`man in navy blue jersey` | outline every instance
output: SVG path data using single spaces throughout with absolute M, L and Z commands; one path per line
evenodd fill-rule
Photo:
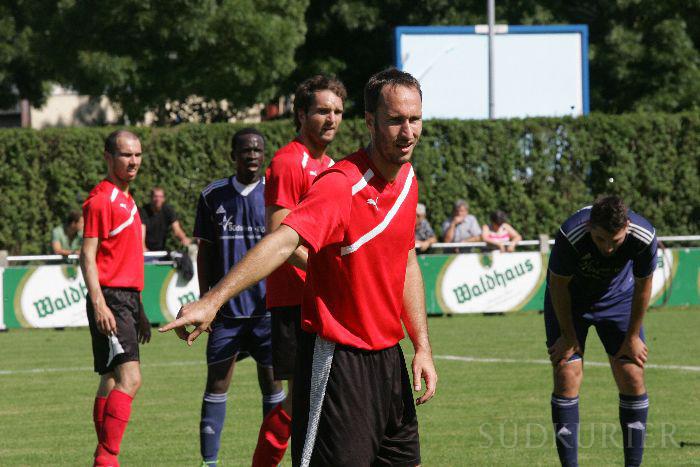
M 239 131 L 233 136 L 231 157 L 236 165 L 236 175 L 214 181 L 202 191 L 198 203 L 194 233 L 199 242 L 197 261 L 200 291 L 202 295 L 217 283 L 265 234 L 264 179 L 261 175 L 264 158 L 264 139 L 261 133 L 251 127 Z M 203 465 L 217 464 L 221 433 L 225 418 L 227 393 L 237 357 L 249 353 L 257 362 L 258 378 L 263 398 L 263 415 L 284 399 L 285 395 L 280 382 L 273 381 L 271 342 L 271 321 L 265 305 L 265 280 L 254 285 L 226 303 L 211 326 L 206 352 L 208 367 L 206 387 L 202 404 L 200 427 L 200 442 Z
M 579 410 L 578 394 L 583 375 L 583 360 L 587 333 L 590 326 L 594 326 L 608 355 L 613 374 L 619 390 L 619 417 L 623 435 L 625 466 L 641 465 L 649 404 L 644 381 L 644 367 L 647 357 L 642 321 L 650 300 L 653 273 L 657 264 L 657 241 L 654 228 L 646 219 L 628 209 L 620 197 L 608 196 L 598 200 L 591 206 L 579 210 L 562 224 L 550 256 L 544 307 L 548 351 L 553 365 L 554 386 L 551 403 L 557 449 L 562 466 L 577 466 Z

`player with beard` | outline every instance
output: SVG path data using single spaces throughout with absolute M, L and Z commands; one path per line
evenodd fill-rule
M 301 82 L 296 91 L 294 105 L 294 121 L 298 134 L 296 138 L 276 152 L 266 172 L 265 200 L 268 232 L 274 232 L 309 189 L 315 177 L 334 164 L 333 160 L 327 154 L 327 149 L 335 137 L 342 120 L 344 103 L 347 93 L 342 83 L 335 78 L 318 75 Z M 273 363 L 275 379 L 288 381 L 288 397 L 265 418 L 261 426 L 257 445 L 253 458 L 253 467 L 276 467 L 284 456 L 290 435 L 292 408 L 293 378 L 300 327 L 300 315 L 307 257 L 306 247 L 300 246 L 288 262 L 272 273 L 267 280 L 267 306 L 272 316 L 272 333 Z
M 422 130 L 422 97 L 418 81 L 410 74 L 390 68 L 371 77 L 365 88 L 365 121 L 370 134 L 370 145 L 340 161 L 317 178 L 300 203 L 287 216 L 280 227 L 265 238 L 207 294 L 198 301 L 182 306 L 176 320 L 160 329 L 164 332 L 173 329 L 190 344 L 211 324 L 221 304 L 278 268 L 303 243 L 309 250 L 302 311 L 302 333 L 298 352 L 294 394 L 295 415 L 292 421 L 292 465 L 420 465 L 418 426 L 410 381 L 399 343 L 406 328 L 415 351 L 412 363 L 413 390 L 420 391 L 424 379 L 426 391 L 415 401 L 421 405 L 434 396 L 437 380 L 428 334 L 422 278 L 415 251 L 414 224 L 418 193 L 417 183 L 410 160 Z M 197 326 L 188 333 L 187 324 Z
M 236 166 L 236 175 L 211 182 L 200 194 L 193 236 L 198 239 L 199 246 L 197 260 L 200 291 L 203 295 L 226 274 L 254 246 L 260 241 L 265 232 L 264 190 L 265 180 L 261 175 L 264 158 L 265 141 L 261 133 L 251 127 L 235 132 L 231 141 L 231 158 Z M 204 465 L 216 465 L 225 418 L 227 395 L 237 358 L 244 353 L 249 354 L 256 360 L 264 416 L 285 397 L 280 382 L 274 381 L 272 367 L 270 316 L 265 307 L 265 281 L 261 280 L 248 288 L 239 295 L 223 304 L 216 320 L 212 323 L 207 346 L 207 379 L 202 404 L 200 424 L 200 449 Z

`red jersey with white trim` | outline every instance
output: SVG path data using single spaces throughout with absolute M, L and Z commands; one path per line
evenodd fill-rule
M 122 191 L 112 183 L 105 179 L 93 188 L 83 206 L 84 226 L 84 238 L 100 238 L 96 259 L 100 286 L 129 288 L 141 291 L 144 285 L 144 268 L 142 234 L 142 226 L 137 207 L 132 197 Z
M 367 350 L 380 350 L 393 346 L 405 336 L 400 319 L 403 309 L 403 296 L 408 254 L 415 246 L 414 229 L 418 190 L 412 166 L 405 163 L 392 183 L 384 180 L 371 162 L 366 150 L 360 150 L 337 163 L 317 178 L 312 187 L 299 204 L 283 221 L 300 235 L 309 249 L 308 271 L 302 307 L 302 329 L 317 333 L 325 339 L 344 345 Z
M 299 140 L 295 139 L 277 151 L 266 171 L 265 198 L 265 206 L 277 206 L 291 210 L 295 208 L 303 196 L 310 188 L 315 177 L 334 164 L 333 160 L 325 154 L 319 159 L 312 158 L 309 151 Z M 300 305 L 302 301 L 302 294 L 306 272 L 286 263 L 267 277 L 267 291 L 266 300 L 268 308 Z

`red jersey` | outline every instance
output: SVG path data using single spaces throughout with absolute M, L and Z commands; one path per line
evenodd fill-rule
M 415 246 L 414 229 L 418 190 L 413 168 L 405 163 L 394 182 L 385 181 L 370 161 L 366 150 L 361 150 L 340 161 L 318 178 L 301 202 L 282 222 L 294 229 L 303 239 L 309 250 L 308 272 L 302 307 L 302 328 L 337 343 L 367 350 L 381 350 L 394 345 L 405 336 L 400 319 L 403 309 L 403 296 L 408 254 Z
M 265 206 L 277 206 L 291 210 L 295 208 L 303 196 L 310 188 L 315 177 L 335 163 L 327 154 L 318 160 L 311 157 L 308 150 L 299 140 L 296 139 L 277 151 L 265 173 Z M 300 305 L 302 301 L 302 294 L 306 272 L 286 263 L 267 277 L 267 285 L 266 302 L 268 308 Z
M 100 286 L 130 288 L 142 291 L 144 283 L 144 267 L 142 237 L 142 226 L 137 207 L 132 197 L 122 191 L 109 181 L 105 179 L 93 188 L 83 206 L 84 226 L 84 237 L 101 239 L 96 258 Z

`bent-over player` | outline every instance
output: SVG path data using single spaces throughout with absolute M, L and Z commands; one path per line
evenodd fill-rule
M 644 367 L 647 357 L 642 322 L 650 300 L 653 273 L 657 264 L 657 241 L 654 228 L 646 219 L 628 209 L 620 197 L 608 196 L 598 200 L 591 206 L 579 210 L 562 224 L 549 259 L 548 284 L 545 296 L 545 321 L 548 349 L 553 366 L 554 386 L 551 403 L 558 455 L 563 466 L 577 466 L 579 413 L 578 396 L 582 379 L 586 337 L 590 326 L 594 326 L 608 355 L 613 374 L 619 390 L 619 417 L 623 435 L 625 466 L 641 465 L 649 404 L 644 381 Z

